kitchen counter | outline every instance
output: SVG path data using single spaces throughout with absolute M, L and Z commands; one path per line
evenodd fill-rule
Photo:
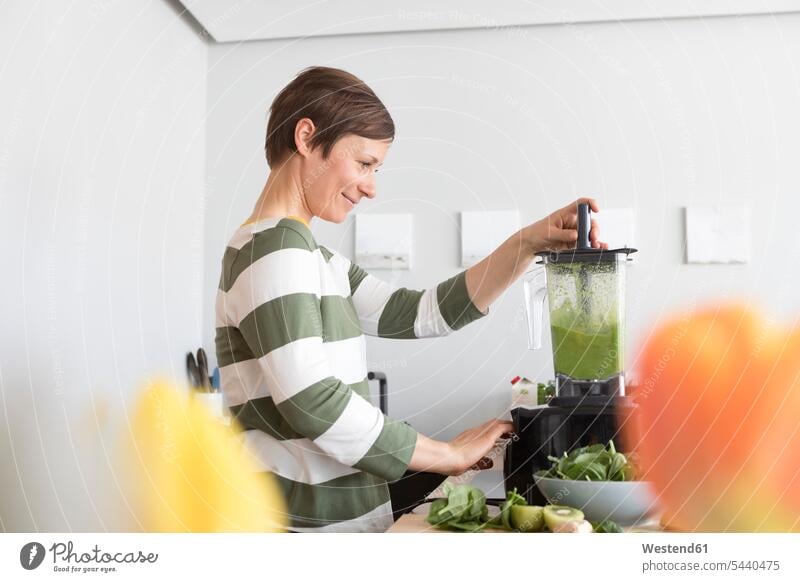
M 453 484 L 468 483 L 477 487 L 484 491 L 489 498 L 504 498 L 505 494 L 502 469 L 497 467 L 490 470 L 473 472 L 465 478 L 453 477 L 446 479 Z M 425 521 L 426 515 L 407 513 L 401 516 L 385 533 L 450 533 L 434 527 Z M 622 529 L 628 533 L 654 533 L 666 531 L 660 526 L 658 518 Z M 429 495 L 428 500 L 440 498 L 444 495 L 441 486 Z M 516 533 L 503 529 L 486 528 L 483 533 Z
M 494 465 L 492 469 L 480 471 L 470 471 L 461 476 L 448 478 L 445 482 L 449 482 L 453 485 L 464 484 L 470 484 L 482 490 L 488 498 L 505 499 L 505 489 L 503 477 L 503 459 L 504 447 L 497 447 L 489 456 L 493 461 Z M 427 523 L 425 519 L 427 512 L 423 510 L 425 515 L 410 513 L 403 514 L 385 533 L 448 533 L 447 531 L 436 528 Z M 634 533 L 643 533 L 664 532 L 657 518 L 627 528 L 623 528 L 625 532 Z M 443 483 L 426 498 L 430 501 L 444 496 Z M 486 533 L 515 533 L 504 529 L 488 528 L 482 531 Z
M 425 516 L 410 513 L 402 516 L 388 529 L 386 533 L 449 533 L 444 530 L 439 529 L 432 526 L 425 521 Z M 625 533 L 660 533 L 665 531 L 660 526 L 658 520 L 652 520 L 638 525 L 624 528 Z M 492 529 L 486 528 L 483 533 L 514 533 L 507 530 L 499 529 Z

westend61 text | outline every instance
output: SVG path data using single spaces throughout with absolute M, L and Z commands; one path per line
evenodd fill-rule
M 643 553 L 647 554 L 651 553 L 690 554 L 708 553 L 708 548 L 706 543 L 702 544 L 697 543 L 693 544 L 680 545 L 668 544 L 661 545 L 651 544 L 642 544 Z

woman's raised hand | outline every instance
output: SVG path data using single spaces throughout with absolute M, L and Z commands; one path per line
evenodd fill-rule
M 578 222 L 577 208 L 579 203 L 588 203 L 592 212 L 600 212 L 596 201 L 592 198 L 582 197 L 542 219 L 522 229 L 523 238 L 532 253 L 548 250 L 567 250 L 575 247 L 578 236 L 577 230 Z M 600 249 L 608 248 L 608 244 L 598 241 L 599 229 L 596 219 L 592 219 L 589 239 L 592 247 Z

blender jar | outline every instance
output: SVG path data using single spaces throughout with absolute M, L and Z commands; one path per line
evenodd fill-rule
M 588 206 L 579 205 L 579 248 L 561 252 L 551 251 L 536 253 L 540 258 L 539 266 L 524 278 L 525 306 L 528 324 L 529 349 L 540 349 L 545 297 L 548 301 L 557 397 L 624 396 L 625 279 L 627 256 L 637 250 L 628 247 L 610 250 L 592 249 L 588 241 L 589 215 Z
M 614 260 L 595 263 L 583 262 L 549 262 L 547 268 L 547 291 L 550 310 L 550 323 L 555 373 L 578 380 L 607 380 L 623 371 L 622 355 L 624 351 L 624 268 L 619 267 L 620 259 L 625 255 L 617 255 Z

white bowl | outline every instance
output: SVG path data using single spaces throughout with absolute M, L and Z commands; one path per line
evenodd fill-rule
M 542 477 L 535 475 L 534 480 L 540 491 L 551 504 L 568 506 L 583 510 L 586 519 L 592 522 L 598 522 L 609 519 L 621 525 L 631 525 L 645 519 L 658 511 L 657 499 L 649 483 L 645 481 L 590 481 L 570 480 Z

